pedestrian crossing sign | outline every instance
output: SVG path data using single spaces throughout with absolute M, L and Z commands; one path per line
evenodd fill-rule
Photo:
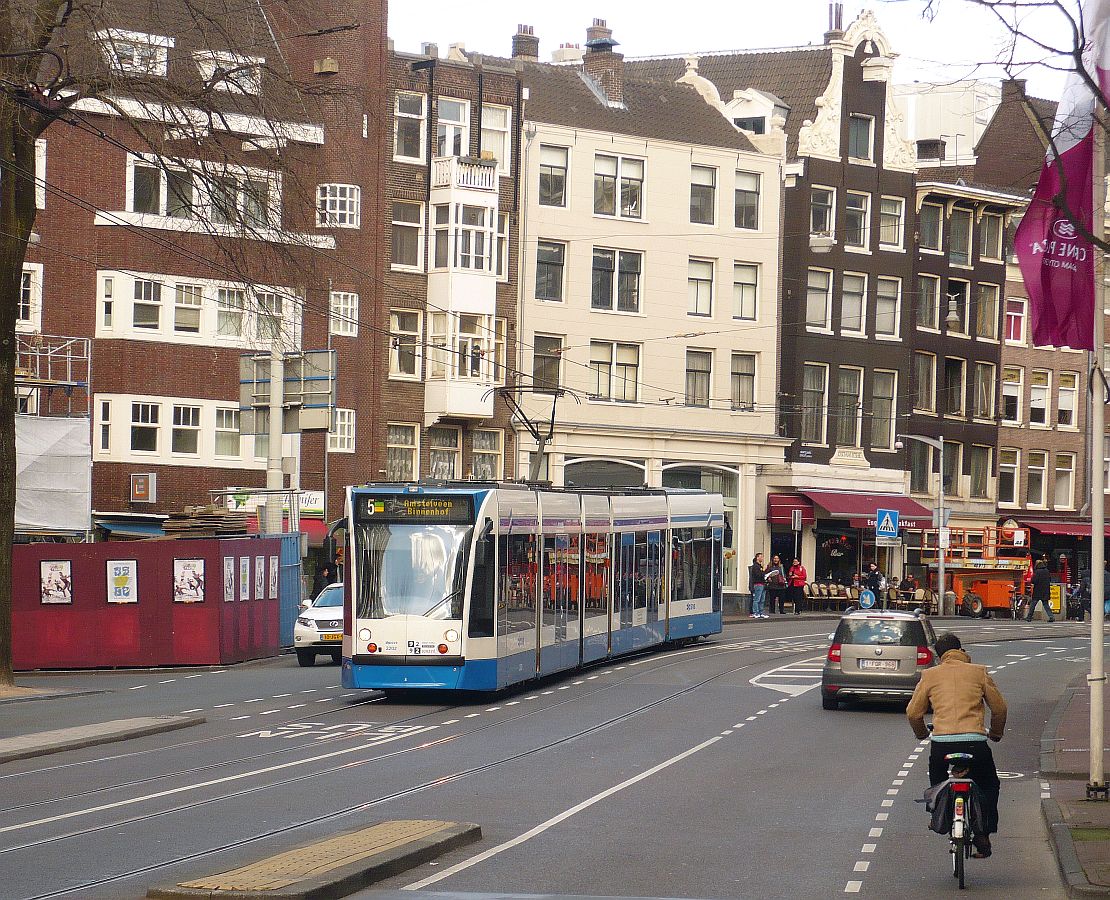
M 880 538 L 885 537 L 890 537 L 894 538 L 898 537 L 899 527 L 899 514 L 898 510 L 882 509 L 876 510 L 875 524 L 875 529 L 876 537 Z

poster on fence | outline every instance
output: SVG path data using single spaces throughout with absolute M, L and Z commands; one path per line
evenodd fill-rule
M 203 602 L 205 589 L 205 561 L 201 559 L 174 559 L 173 576 L 173 602 L 188 603 Z
M 107 591 L 107 602 L 120 604 L 137 603 L 137 560 L 107 560 L 106 565 Z
M 260 600 L 265 599 L 266 575 L 266 557 L 262 556 L 255 556 L 255 592 L 254 596 L 256 600 Z
M 46 604 L 71 604 L 73 600 L 72 569 L 70 560 L 42 560 L 40 564 L 40 581 L 41 603 Z
M 240 557 L 239 562 L 240 585 L 239 598 L 240 601 L 246 601 L 250 599 L 250 589 L 251 585 L 250 574 L 250 557 Z
M 233 602 L 236 598 L 236 566 L 234 557 L 223 557 L 223 585 L 224 589 L 223 596 L 224 602 Z
M 278 599 L 279 572 L 279 557 L 275 556 L 269 556 L 269 591 L 268 595 L 270 599 Z

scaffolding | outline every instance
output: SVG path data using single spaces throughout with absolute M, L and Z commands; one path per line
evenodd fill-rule
M 22 415 L 65 417 L 91 417 L 92 395 L 90 388 L 91 378 L 91 339 L 79 338 L 36 334 L 16 334 L 15 385 L 18 402 L 17 412 Z

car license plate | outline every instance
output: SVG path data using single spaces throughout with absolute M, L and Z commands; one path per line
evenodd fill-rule
M 862 659 L 858 661 L 861 669 L 897 670 L 898 666 L 897 660 L 884 660 Z
M 342 641 L 343 636 L 342 633 L 326 633 L 321 635 L 321 640 L 328 642 L 333 641 Z

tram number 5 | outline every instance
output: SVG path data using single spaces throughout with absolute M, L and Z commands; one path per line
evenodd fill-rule
M 421 654 L 421 646 L 415 641 L 410 641 L 407 642 L 409 652 L 413 654 Z

